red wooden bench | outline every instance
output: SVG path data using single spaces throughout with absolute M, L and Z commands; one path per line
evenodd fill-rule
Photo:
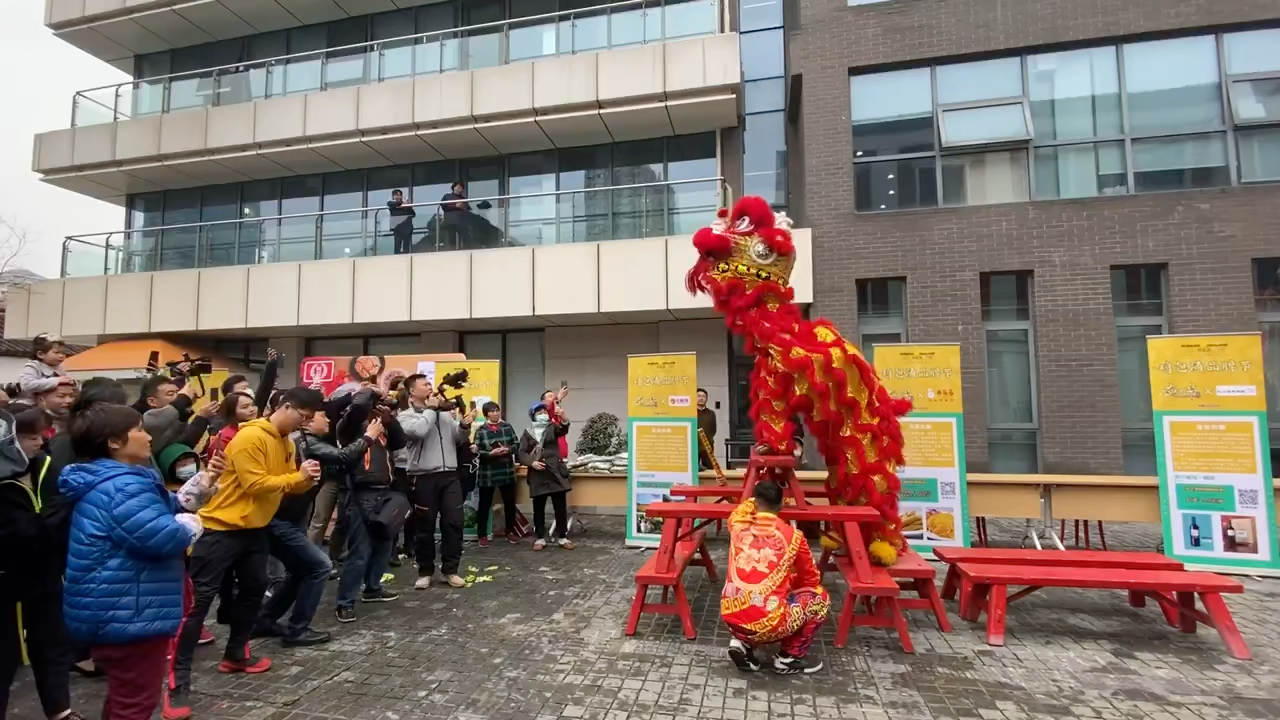
M 636 591 L 626 627 L 626 634 L 630 636 L 635 633 L 641 614 L 646 612 L 679 616 L 686 638 L 695 639 L 697 635 L 682 577 L 689 564 L 699 565 L 705 568 L 711 581 L 717 581 L 717 573 L 705 545 L 705 529 L 697 529 L 688 537 L 678 542 L 671 562 L 667 568 L 659 569 L 659 553 L 652 554 L 636 573 Z M 646 600 L 649 587 L 662 587 L 662 599 L 660 603 L 651 603 Z M 670 602 L 669 594 L 674 590 L 674 603 Z
M 959 578 L 955 563 L 968 562 L 1021 566 L 1067 566 L 1119 570 L 1181 570 L 1184 566 L 1181 562 L 1155 552 L 1115 552 L 1111 551 L 1073 550 L 1064 551 L 1009 548 L 968 548 L 939 546 L 933 548 L 935 557 L 950 566 L 942 587 L 942 597 L 945 601 L 954 599 L 959 585 Z
M 1243 585 L 1236 580 L 1211 573 L 1176 570 L 1127 570 L 1117 573 L 1113 569 L 1089 567 L 1053 567 L 961 562 L 957 566 L 961 584 L 962 618 L 975 622 L 984 610 L 987 614 L 987 644 L 997 646 L 1004 645 L 1007 604 L 1045 587 L 1122 590 L 1141 597 L 1153 599 L 1168 611 L 1177 614 L 1181 631 L 1194 634 L 1198 622 L 1216 628 L 1233 658 L 1251 660 L 1251 654 L 1222 597 L 1222 593 L 1244 593 Z M 1196 608 L 1195 597 L 1198 593 L 1205 608 L 1204 613 Z M 1007 594 L 1009 585 L 1026 586 L 1012 595 Z M 1070 554 L 1048 550 L 1048 554 Z

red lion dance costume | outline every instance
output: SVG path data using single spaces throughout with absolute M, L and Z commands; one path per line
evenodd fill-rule
M 870 362 L 826 320 L 807 321 L 793 302 L 793 290 L 787 285 L 796 259 L 790 232 L 791 221 L 783 214 L 775 214 L 761 197 L 742 197 L 731 211 L 720 209 L 717 221 L 693 236 L 700 257 L 688 273 L 686 285 L 691 293 L 708 293 L 732 332 L 743 337 L 746 351 L 756 356 L 750 382 L 752 402 L 748 413 L 754 423 L 754 437 L 762 452 L 787 455 L 795 450 L 793 417 L 804 416 L 828 467 L 827 485 L 834 503 L 871 506 L 879 511 L 884 522 L 868 535 L 870 557 L 880 565 L 893 565 L 903 544 L 898 506 L 899 481 L 895 470 L 903 464 L 903 440 L 898 418 L 910 410 L 910 401 L 892 398 L 880 382 Z

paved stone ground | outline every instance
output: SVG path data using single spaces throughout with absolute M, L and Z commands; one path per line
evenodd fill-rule
M 696 572 L 688 574 L 700 635 L 694 642 L 684 640 L 675 619 L 645 620 L 633 639 L 622 634 L 641 552 L 622 548 L 619 520 L 595 517 L 576 551 L 529 552 L 530 544 L 467 550 L 464 565 L 499 565 L 494 581 L 463 590 L 411 590 L 412 568 L 401 568 L 393 588 L 404 591 L 399 602 L 358 606 L 359 622 L 339 627 L 333 620 L 328 595 L 316 626 L 336 632 L 336 641 L 320 648 L 290 651 L 263 640 L 256 649 L 276 662 L 271 672 L 256 676 L 216 674 L 219 649 L 202 647 L 197 653 L 197 717 L 212 720 L 549 720 L 556 718 L 675 720 L 698 718 L 732 720 L 832 718 L 874 720 L 1121 718 L 1158 720 L 1208 718 L 1280 718 L 1280 631 L 1275 618 L 1280 582 L 1247 579 L 1247 595 L 1227 600 L 1257 659 L 1247 663 L 1230 659 L 1213 630 L 1185 636 L 1165 626 L 1157 609 L 1130 609 L 1121 593 L 1047 590 L 1011 606 L 1007 647 L 986 647 L 980 626 L 957 621 L 954 633 L 942 634 L 922 612 L 910 618 L 917 654 L 904 655 L 884 630 L 861 630 L 848 649 L 832 649 L 833 627 L 829 624 L 815 650 L 827 660 L 825 671 L 805 678 L 738 674 L 723 655 L 728 636 L 717 620 L 718 587 Z M 1110 525 L 1107 539 L 1112 549 L 1153 549 L 1159 539 L 1156 527 Z M 41 715 L 25 670 L 16 688 L 9 717 L 34 720 Z M 97 718 L 103 690 L 101 681 L 75 679 L 72 693 L 87 717 Z M 1018 544 L 1022 524 L 990 522 L 992 544 Z M 720 539 L 712 550 L 723 568 L 726 547 Z

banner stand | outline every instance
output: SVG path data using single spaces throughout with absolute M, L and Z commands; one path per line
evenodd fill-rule
M 695 484 L 697 476 L 697 458 L 696 355 L 691 353 L 628 355 L 628 496 L 626 545 L 633 547 L 656 547 L 660 541 L 662 520 L 645 518 L 643 507 L 651 503 L 670 501 L 669 488 L 677 484 Z

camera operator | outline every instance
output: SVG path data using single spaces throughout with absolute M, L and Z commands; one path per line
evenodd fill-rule
M 153 439 L 153 450 L 157 453 L 173 442 L 178 442 L 189 447 L 198 447 L 219 409 L 218 403 L 207 403 L 197 411 L 193 411 L 194 402 L 200 397 L 198 383 L 191 382 L 183 376 L 167 376 L 158 374 L 148 377 L 143 383 L 138 400 L 134 403 L 133 408 L 143 415 L 143 424 Z M 175 371 L 181 371 L 184 365 L 176 366 Z
M 388 503 L 397 502 L 408 505 L 403 497 L 392 489 L 394 478 L 393 454 L 405 446 L 405 436 L 394 415 L 381 404 L 380 388 L 370 387 L 358 392 L 339 424 L 338 437 L 340 445 L 344 447 L 357 440 L 360 433 L 370 440 L 363 459 L 348 476 L 348 495 L 346 505 L 348 554 L 341 571 L 335 615 L 339 622 L 348 623 L 356 620 L 354 608 L 357 592 L 362 587 L 361 602 L 385 602 L 397 599 L 398 595 L 382 588 L 381 579 L 387 569 L 398 527 L 390 530 L 380 521 L 380 513 Z
M 417 374 L 406 378 L 402 387 L 409 393 L 409 407 L 400 413 L 399 420 L 408 441 L 408 467 L 416 537 L 415 557 L 419 575 L 414 589 L 428 589 L 434 574 L 436 550 L 434 536 L 438 515 L 441 523 L 441 570 L 451 587 L 464 587 L 465 581 L 458 574 L 462 551 L 464 497 L 458 470 L 458 445 L 468 440 L 472 416 L 470 412 L 459 421 L 452 413 L 453 403 L 432 387 L 423 375 Z

